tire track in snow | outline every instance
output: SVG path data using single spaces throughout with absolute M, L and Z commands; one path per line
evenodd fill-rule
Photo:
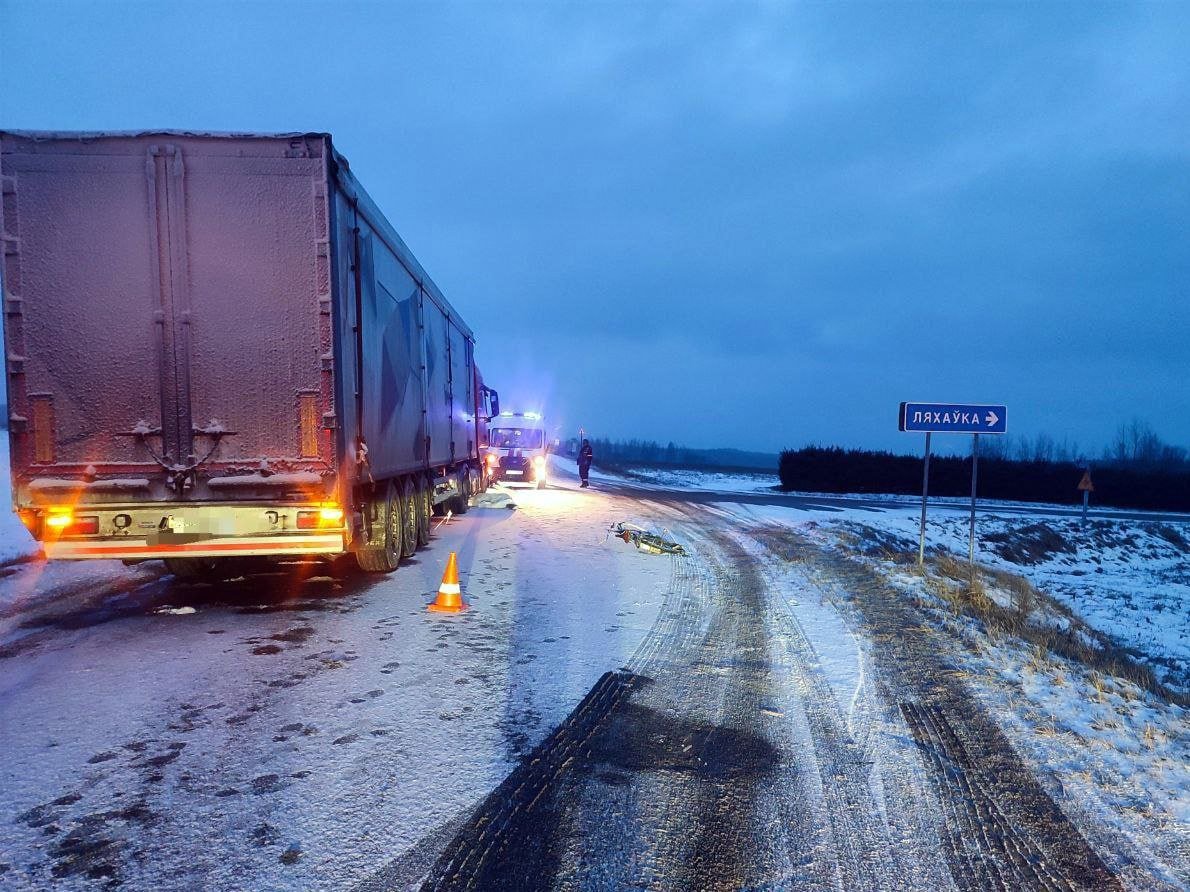
M 516 888 L 520 889 L 641 888 L 737 889 L 753 887 L 879 889 L 896 887 L 895 859 L 869 779 L 871 769 L 805 640 L 775 664 L 771 594 L 753 558 L 736 543 L 714 532 L 696 536 L 698 558 L 673 559 L 672 584 L 657 620 L 623 672 L 603 679 L 579 707 L 484 803 L 439 859 L 424 889 Z M 783 675 L 790 667 L 796 679 L 791 687 Z M 786 617 L 777 624 L 788 633 Z
M 772 527 L 756 531 L 757 538 L 779 555 L 803 560 L 823 575 L 827 586 L 837 587 L 848 596 L 867 639 L 875 643 L 872 654 L 879 671 L 879 686 L 883 700 L 898 704 L 928 772 L 940 810 L 939 838 L 954 882 L 960 889 L 1120 889 L 1121 885 L 1020 760 L 1003 733 L 945 662 L 945 645 L 924 625 L 916 610 L 869 569 L 832 551 L 825 551 L 786 528 Z
M 881 812 L 872 790 L 871 779 L 876 764 L 868 750 L 868 723 L 864 723 L 858 736 L 853 733 L 851 715 L 842 708 L 812 644 L 779 588 L 763 579 L 758 560 L 732 535 L 719 535 L 719 545 L 726 557 L 768 590 L 765 617 L 770 626 L 769 636 L 776 663 L 789 669 L 800 696 L 792 705 L 800 711 L 805 721 L 831 833 L 838 884 L 844 889 L 869 890 L 893 888 L 895 881 L 888 867 L 899 860 L 890 840 Z M 852 701 L 860 694 L 857 686 Z

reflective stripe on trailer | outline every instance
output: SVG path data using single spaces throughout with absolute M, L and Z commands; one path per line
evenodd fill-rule
M 342 532 L 331 535 L 239 538 L 233 539 L 217 539 L 191 543 L 149 545 L 145 539 L 133 539 L 121 541 L 103 540 L 62 540 L 43 543 L 47 559 L 147 559 L 171 557 L 182 555 L 196 557 L 292 555 L 326 554 L 343 553 L 346 549 Z

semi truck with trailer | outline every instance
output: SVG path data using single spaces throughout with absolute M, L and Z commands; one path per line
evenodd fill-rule
M 50 559 L 162 560 L 181 577 L 217 572 L 229 557 L 326 558 L 352 553 L 365 571 L 390 571 L 428 541 L 433 512 L 465 513 L 469 496 L 486 482 L 480 449 L 499 397 L 484 385 L 474 359 L 474 336 L 367 193 L 326 133 L 269 134 L 0 132 L 0 263 L 14 508 Z

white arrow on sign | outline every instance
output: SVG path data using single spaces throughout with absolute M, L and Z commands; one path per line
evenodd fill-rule
M 985 419 L 986 422 L 989 427 L 995 426 L 999 419 L 999 418 L 993 411 L 989 411 Z

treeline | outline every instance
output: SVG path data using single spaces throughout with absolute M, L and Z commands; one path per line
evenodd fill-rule
M 815 492 L 920 494 L 922 485 L 922 457 L 867 450 L 815 447 L 783 451 L 778 462 L 782 489 Z M 1093 505 L 1152 510 L 1190 511 L 1190 467 L 1161 467 L 1129 457 L 1092 466 L 1092 478 L 1095 490 L 1091 497 Z M 1071 461 L 1024 460 L 986 455 L 981 447 L 978 481 L 979 498 L 1081 505 L 1081 493 L 1076 489 L 1085 469 L 1082 464 Z M 970 496 L 971 457 L 934 455 L 930 465 L 930 494 L 938 496 Z
M 728 470 L 757 470 L 773 472 L 777 465 L 777 454 L 724 448 L 714 449 L 702 449 L 679 446 L 671 441 L 667 444 L 642 439 L 616 440 L 601 438 L 589 438 L 595 457 L 595 465 L 607 468 L 620 468 L 634 466 L 680 467 L 701 470 L 705 469 Z M 579 444 L 578 439 L 569 439 L 563 445 L 563 453 L 572 456 L 577 455 Z
M 1046 433 L 1040 433 L 1034 437 L 994 436 L 981 438 L 980 451 L 983 456 L 1026 462 L 1050 462 L 1165 471 L 1175 472 L 1190 471 L 1190 450 L 1164 442 L 1146 421 L 1134 419 L 1119 426 L 1108 445 L 1098 454 L 1080 449 L 1078 444 L 1067 439 L 1058 440 Z
M 1108 446 L 1094 456 L 1067 439 L 1059 440 L 1043 433 L 1034 437 L 992 436 L 980 437 L 979 498 L 1081 505 L 1077 484 L 1089 465 L 1095 489 L 1091 504 L 1112 507 L 1190 512 L 1190 451 L 1164 442 L 1145 421 L 1135 420 L 1120 425 Z M 846 493 L 921 494 L 922 456 L 869 450 L 811 446 L 775 454 L 733 449 L 700 449 L 641 439 L 617 440 L 591 437 L 597 466 L 612 469 L 648 466 L 727 471 L 777 471 L 782 488 L 801 491 Z M 931 460 L 931 495 L 967 497 L 970 493 L 971 460 L 968 455 L 934 455 Z M 580 442 L 573 438 L 561 443 L 562 453 L 576 456 Z M 969 438 L 936 438 L 936 446 L 962 444 L 969 448 Z

